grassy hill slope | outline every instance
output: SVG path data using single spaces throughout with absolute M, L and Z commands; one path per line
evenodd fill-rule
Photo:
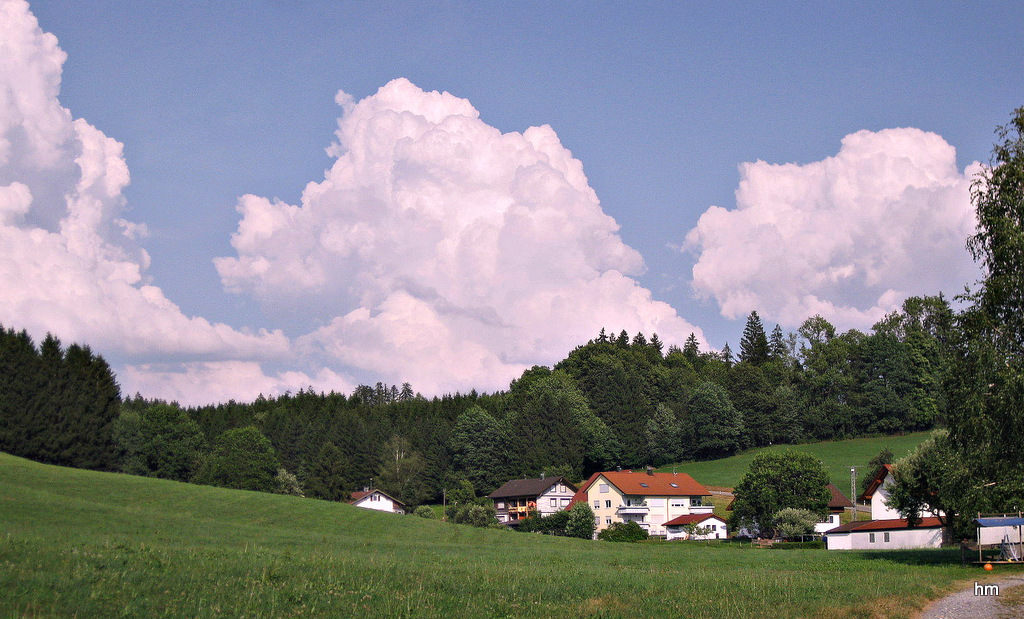
M 0 454 L 0 605 L 0 616 L 412 616 L 687 616 L 696 617 L 799 616 L 868 617 L 877 609 L 902 617 L 951 586 L 953 580 L 976 576 L 958 565 L 955 550 L 902 553 L 830 553 L 819 550 L 772 551 L 740 546 L 675 543 L 615 544 L 471 528 L 306 499 L 203 487 L 143 478 L 54 467 Z
M 778 451 L 789 449 L 810 454 L 822 461 L 831 480 L 845 494 L 849 494 L 850 482 L 850 466 L 858 466 L 858 486 L 865 475 L 871 475 L 874 471 L 866 471 L 865 464 L 885 448 L 889 448 L 897 459 L 905 455 L 930 436 L 930 432 L 920 432 L 898 436 L 863 438 L 796 445 L 777 445 L 750 450 L 735 456 L 711 461 L 684 463 L 661 467 L 659 471 L 672 471 L 685 472 L 701 483 L 716 486 L 734 487 L 746 472 L 753 457 L 764 451 Z

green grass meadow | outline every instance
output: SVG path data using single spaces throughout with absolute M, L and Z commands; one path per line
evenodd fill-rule
M 897 553 L 831 553 L 821 550 L 763 551 L 739 544 L 668 543 L 616 544 L 473 528 L 301 498 L 219 489 L 130 476 L 52 467 L 0 453 L 0 616 L 52 617 L 375 616 L 398 617 L 655 617 L 903 617 L 962 581 L 979 577 L 978 570 L 960 567 L 958 551 L 921 551 Z
M 875 471 L 866 471 L 865 464 L 885 448 L 890 449 L 896 458 L 905 456 L 930 436 L 930 432 L 919 432 L 898 436 L 863 438 L 796 445 L 777 445 L 750 450 L 735 456 L 712 461 L 694 462 L 663 466 L 659 470 L 685 472 L 701 483 L 714 486 L 735 487 L 746 472 L 752 459 L 759 453 L 766 451 L 778 451 L 789 449 L 810 454 L 822 461 L 831 480 L 844 494 L 848 494 L 850 486 L 850 466 L 858 466 L 858 493 L 861 479 L 866 475 L 871 475 Z

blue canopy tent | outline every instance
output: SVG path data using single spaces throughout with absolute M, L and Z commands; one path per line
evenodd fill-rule
M 982 562 L 982 545 L 994 546 L 998 545 L 1000 549 L 999 562 L 1018 562 L 1022 560 L 1022 547 L 1024 543 L 1022 536 L 1024 529 L 1024 514 L 1019 513 L 1015 515 L 983 516 L 979 515 L 976 519 L 979 556 L 979 562 Z M 985 532 L 991 532 L 988 537 L 992 537 L 991 533 L 994 533 L 1000 537 L 1000 542 L 996 544 L 984 544 Z M 1016 531 L 1016 540 L 1010 535 Z

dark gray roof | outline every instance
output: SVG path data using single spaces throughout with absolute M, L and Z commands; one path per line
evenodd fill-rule
M 488 498 L 525 497 L 537 497 L 553 485 L 559 483 L 565 484 L 575 494 L 577 487 L 561 476 L 526 479 L 516 479 L 507 482 L 489 495 Z

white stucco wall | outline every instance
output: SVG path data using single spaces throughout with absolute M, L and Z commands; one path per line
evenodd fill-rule
M 887 531 L 857 531 L 826 535 L 826 547 L 830 550 L 882 550 L 924 548 L 937 548 L 941 545 L 942 537 L 942 528 L 916 528 Z M 890 537 L 886 542 L 886 533 Z M 872 533 L 874 538 L 872 543 Z
M 395 504 L 391 499 L 379 493 L 375 492 L 353 503 L 357 507 L 395 513 L 404 513 L 403 509 Z

